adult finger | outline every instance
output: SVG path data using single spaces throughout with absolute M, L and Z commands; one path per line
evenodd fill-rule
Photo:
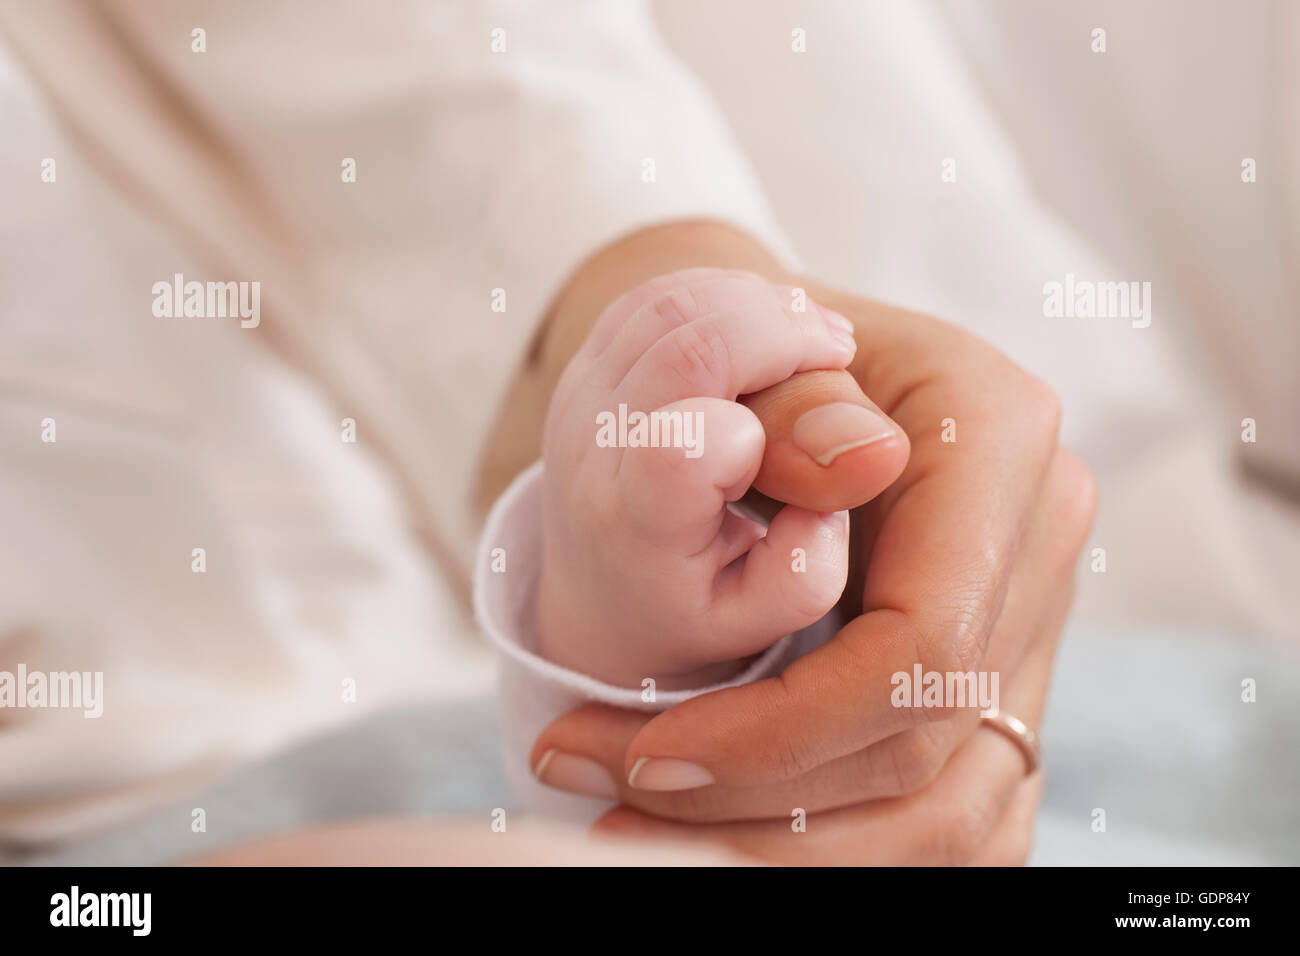
M 984 850 L 1027 775 L 1025 761 L 1018 748 L 1000 734 L 992 730 L 969 737 L 930 786 L 910 796 L 868 802 L 822 813 L 810 813 L 805 805 L 790 805 L 783 819 L 709 824 L 684 824 L 657 818 L 626 807 L 613 810 L 598 821 L 593 832 L 641 839 L 696 842 L 702 845 L 722 844 L 747 855 L 776 862 L 810 864 L 952 865 L 970 863 Z M 1038 726 L 1055 647 L 1052 641 L 1037 644 L 1025 661 L 1026 674 L 1033 676 L 1005 695 L 1002 705 L 1034 727 Z
M 1023 761 L 1009 759 L 990 735 L 979 734 L 973 737 L 955 758 L 949 772 L 926 791 L 914 796 L 868 802 L 819 814 L 809 814 L 803 806 L 791 806 L 785 819 L 712 824 L 683 824 L 656 818 L 628 808 L 617 808 L 598 820 L 593 834 L 672 843 L 688 842 L 703 847 L 724 847 L 761 860 L 802 865 L 896 865 L 957 864 L 968 862 L 984 844 L 1012 795 L 1023 771 Z

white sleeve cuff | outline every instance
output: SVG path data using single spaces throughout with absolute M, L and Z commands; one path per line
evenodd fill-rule
M 530 677 L 557 690 L 567 691 L 577 698 L 640 711 L 662 711 L 697 695 L 752 682 L 780 671 L 787 664 L 795 634 L 780 639 L 729 681 L 690 690 L 657 691 L 653 702 L 644 700 L 642 688 L 619 687 L 556 664 L 535 653 L 532 599 L 540 567 L 541 545 L 541 511 L 540 494 L 542 467 L 540 460 L 520 474 L 493 506 L 481 540 L 475 576 L 474 596 L 477 621 L 490 640 L 511 662 L 523 668 Z

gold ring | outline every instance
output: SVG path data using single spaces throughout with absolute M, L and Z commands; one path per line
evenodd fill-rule
M 1040 763 L 1040 749 L 1037 734 L 1022 721 L 1013 715 L 996 710 L 981 713 L 980 718 L 985 725 L 997 731 L 1016 745 L 1023 755 L 1026 765 L 1026 776 L 1034 773 Z

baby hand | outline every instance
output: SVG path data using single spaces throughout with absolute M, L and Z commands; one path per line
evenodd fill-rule
M 749 489 L 763 461 L 766 436 L 755 414 L 735 400 L 809 370 L 846 368 L 856 352 L 850 321 L 786 288 L 745 272 L 697 269 L 660 277 L 633 290 L 606 309 L 567 368 L 552 398 L 544 444 L 543 504 L 543 562 L 537 599 L 538 651 L 557 663 L 615 684 L 637 687 L 648 676 L 664 689 L 698 686 L 729 677 L 741 660 L 825 616 L 842 594 L 847 576 L 848 513 L 819 513 L 787 504 L 766 529 L 727 508 Z M 865 412 L 853 432 L 853 408 L 827 426 L 826 449 L 857 447 L 895 435 L 891 425 Z

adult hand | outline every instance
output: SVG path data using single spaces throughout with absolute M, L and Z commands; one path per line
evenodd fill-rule
M 826 645 L 791 664 L 779 677 L 693 699 L 653 718 L 593 705 L 563 716 L 541 734 L 533 751 L 534 766 L 550 749 L 595 760 L 611 772 L 624 805 L 597 824 L 599 832 L 727 842 L 756 856 L 793 862 L 1020 862 L 1026 853 L 1041 775 L 1027 778 L 1021 751 L 997 733 L 978 733 L 978 710 L 893 707 L 891 677 L 898 672 L 998 672 L 1002 709 L 1036 727 L 1041 713 L 1057 639 L 1072 593 L 1073 571 L 1095 508 L 1095 489 L 1085 466 L 1057 445 L 1058 404 L 1051 391 L 989 346 L 946 323 L 810 286 L 809 295 L 854 320 L 860 348 L 851 372 L 858 385 L 912 440 L 912 454 L 900 479 L 855 514 L 864 559 L 860 614 Z M 834 373 L 810 373 L 750 398 L 774 450 L 794 437 L 794 424 L 806 410 L 834 401 L 872 404 Z M 784 499 L 806 506 L 819 494 L 816 472 L 793 454 L 772 457 L 766 486 L 780 486 Z M 805 833 L 790 827 L 799 810 L 809 814 Z M 870 471 L 870 448 L 861 450 L 862 468 Z

